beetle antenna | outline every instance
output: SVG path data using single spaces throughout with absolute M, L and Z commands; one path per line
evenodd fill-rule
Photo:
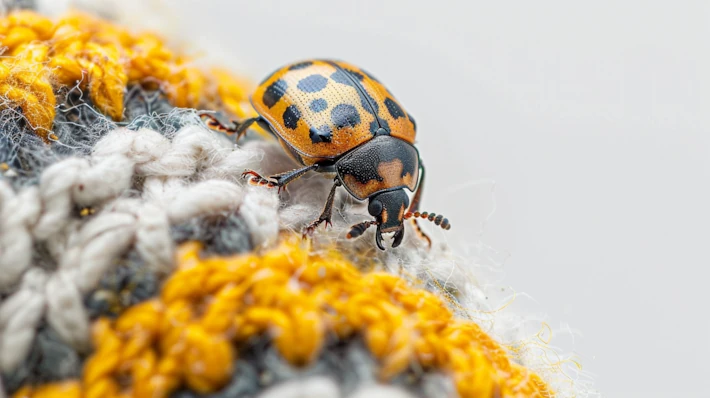
M 361 235 L 370 227 L 378 224 L 378 222 L 376 221 L 368 221 L 353 225 L 349 233 L 345 236 L 349 239 L 358 237 Z
M 444 230 L 448 230 L 452 227 L 447 218 L 442 215 L 436 215 L 435 213 L 421 212 L 408 212 L 404 214 L 403 219 L 416 218 L 426 219 L 429 221 L 434 223 L 439 226 Z

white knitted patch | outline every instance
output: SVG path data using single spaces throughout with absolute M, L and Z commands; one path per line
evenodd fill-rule
M 246 218 L 256 242 L 273 242 L 278 231 L 275 193 L 245 188 L 239 176 L 244 169 L 258 166 L 258 152 L 245 149 L 233 149 L 230 141 L 200 126 L 188 126 L 179 131 L 171 141 L 154 131 L 146 129 L 135 131 L 116 128 L 97 143 L 89 158 L 67 158 L 45 169 L 38 187 L 28 187 L 15 192 L 6 181 L 0 181 L 0 291 L 10 294 L 0 304 L 0 370 L 10 371 L 23 361 L 30 348 L 36 330 L 42 319 L 46 319 L 64 340 L 80 351 L 88 350 L 89 324 L 82 297 L 96 287 L 100 279 L 130 247 L 135 247 L 147 266 L 160 275 L 170 273 L 174 246 L 169 234 L 169 227 L 195 216 L 220 212 L 244 205 L 254 215 Z M 56 270 L 48 271 L 32 263 L 33 244 L 44 242 L 57 266 Z M 76 206 L 98 208 L 96 215 L 85 222 L 72 216 Z M 136 190 L 132 183 L 137 177 L 142 180 L 142 189 Z

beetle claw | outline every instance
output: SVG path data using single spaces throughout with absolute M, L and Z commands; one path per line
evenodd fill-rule
M 325 227 L 331 226 L 332 228 L 332 224 L 330 219 L 323 219 L 319 218 L 319 219 L 315 221 L 310 224 L 305 228 L 304 229 L 303 235 L 304 239 L 308 236 L 312 236 L 314 233 L 316 229 L 321 223 L 325 222 Z
M 379 224 L 377 227 L 375 238 L 376 243 L 379 249 L 383 250 L 384 251 L 385 250 L 381 229 Z
M 398 230 L 396 231 L 393 237 L 392 249 L 398 247 L 401 243 L 403 239 L 404 235 L 404 228 L 403 226 Z
M 278 181 L 274 181 L 273 179 L 264 178 L 259 174 L 252 170 L 247 170 L 242 174 L 242 178 L 248 178 L 248 182 L 252 185 L 261 186 L 265 186 L 268 188 L 274 188 L 278 187 L 278 192 L 280 193 L 282 188 L 286 189 L 284 185 L 280 185 Z

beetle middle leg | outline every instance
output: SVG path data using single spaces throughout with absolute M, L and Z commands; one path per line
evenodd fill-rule
M 231 136 L 235 134 L 235 142 L 245 135 L 249 127 L 256 122 L 260 121 L 261 117 L 250 118 L 240 122 L 233 120 L 231 122 L 234 126 L 226 126 L 213 115 L 206 113 L 199 113 L 199 116 L 204 119 L 208 127 L 217 131 L 223 132 Z
M 339 179 L 336 178 L 333 185 L 331 189 L 323 210 L 320 215 L 318 219 L 314 221 L 305 228 L 303 232 L 304 239 L 307 236 L 312 235 L 315 230 L 321 223 L 325 222 L 327 226 L 332 224 L 331 220 L 334 200 L 336 189 L 342 184 Z
M 314 171 L 318 169 L 318 164 L 314 164 L 309 166 L 273 175 L 266 178 L 252 170 L 246 170 L 242 175 L 242 177 L 247 177 L 250 184 L 254 185 L 265 186 L 269 188 L 278 187 L 279 194 L 282 189 L 286 190 L 286 185 L 302 176 L 310 171 Z

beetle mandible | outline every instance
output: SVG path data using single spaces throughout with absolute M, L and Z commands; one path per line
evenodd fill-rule
M 353 238 L 360 236 L 371 226 L 376 226 L 375 240 L 378 247 L 384 251 L 382 233 L 394 233 L 392 247 L 399 246 L 404 236 L 404 220 L 411 218 L 418 233 L 431 245 L 431 241 L 416 223 L 417 218 L 427 219 L 446 230 L 450 228 L 449 220 L 440 215 L 418 211 L 424 180 L 425 170 L 414 144 L 416 133 L 416 123 L 384 85 L 363 69 L 345 62 L 332 60 L 308 60 L 289 64 L 275 71 L 259 84 L 250 99 L 258 117 L 232 122 L 233 126 L 226 126 L 210 114 L 200 113 L 210 128 L 241 138 L 252 124 L 256 123 L 277 137 L 284 150 L 303 167 L 264 178 L 253 170 L 244 172 L 251 184 L 282 188 L 310 171 L 335 174 L 334 182 L 321 215 L 304 230 L 304 235 L 311 234 L 322 223 L 330 224 L 336 188 L 342 186 L 357 200 L 369 200 L 368 211 L 375 219 L 354 225 L 346 237 Z M 411 204 L 405 189 L 414 192 Z

